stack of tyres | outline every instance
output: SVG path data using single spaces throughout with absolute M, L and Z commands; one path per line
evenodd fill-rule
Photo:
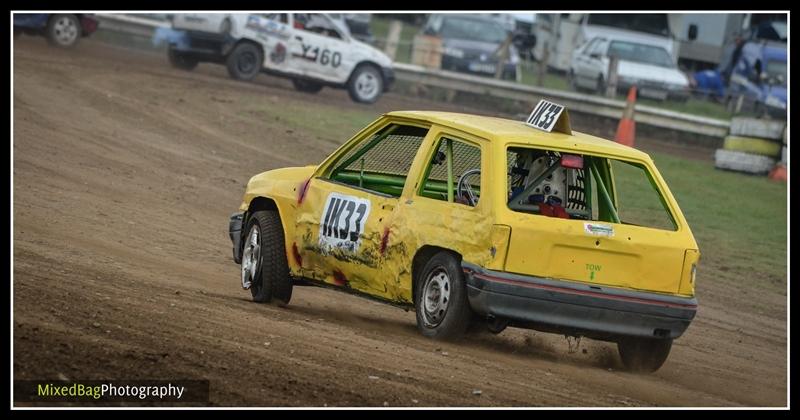
M 765 174 L 771 171 L 782 154 L 784 134 L 786 125 L 785 121 L 778 121 L 750 118 L 738 117 L 731 120 L 730 134 L 725 139 L 722 149 L 715 150 L 715 167 L 754 174 Z

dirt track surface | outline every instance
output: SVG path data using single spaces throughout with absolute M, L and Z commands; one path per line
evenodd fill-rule
M 339 144 L 329 138 L 293 133 L 282 121 L 249 115 L 236 106 L 244 100 L 262 101 L 267 105 L 314 103 L 365 111 L 371 108 L 351 103 L 345 92 L 326 89 L 315 97 L 295 92 L 287 81 L 260 75 L 255 84 L 230 81 L 222 68 L 204 64 L 192 74 L 173 70 L 161 56 L 123 50 L 88 40 L 72 52 L 52 49 L 41 39 L 23 37 L 14 43 L 14 193 L 13 366 L 15 379 L 210 379 L 212 405 L 305 406 L 784 406 L 786 402 L 786 297 L 750 292 L 747 297 L 712 282 L 700 283 L 701 309 L 694 323 L 675 344 L 666 365 L 652 376 L 623 373 L 614 344 L 583 339 L 577 352 L 570 352 L 565 337 L 512 328 L 499 335 L 479 334 L 456 344 L 428 340 L 417 334 L 413 312 L 321 288 L 298 287 L 288 308 L 254 304 L 238 282 L 238 266 L 231 261 L 227 217 L 239 205 L 244 185 L 251 175 L 271 168 L 317 163 Z M 389 94 L 373 108 L 376 114 L 394 109 L 443 107 Z

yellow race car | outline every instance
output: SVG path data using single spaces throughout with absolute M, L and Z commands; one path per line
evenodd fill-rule
M 317 166 L 284 168 L 260 173 L 249 180 L 239 211 L 231 216 L 229 228 L 235 262 L 240 263 L 242 287 L 250 290 L 254 301 L 288 304 L 295 284 L 329 286 L 416 310 L 418 329 L 428 338 L 459 338 L 474 322 L 484 322 L 495 334 L 510 326 L 616 342 L 624 365 L 634 371 L 655 371 L 666 361 L 673 339 L 682 335 L 696 314 L 695 273 L 700 253 L 686 220 L 649 156 L 630 147 L 570 130 L 568 113 L 560 106 L 542 100 L 526 122 L 457 113 L 410 111 L 387 113 L 368 125 Z

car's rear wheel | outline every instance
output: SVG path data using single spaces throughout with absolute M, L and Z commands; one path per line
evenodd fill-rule
M 170 63 L 172 67 L 177 68 L 183 70 L 190 71 L 196 68 L 199 63 L 198 60 L 186 54 L 176 50 L 172 48 L 168 49 L 168 58 Z
M 75 46 L 78 42 L 81 36 L 82 29 L 77 16 L 70 14 L 57 14 L 52 16 L 48 22 L 46 29 L 46 37 L 49 43 L 52 45 L 64 48 L 70 48 Z
M 377 68 L 372 65 L 361 65 L 354 70 L 347 84 L 347 88 L 350 96 L 353 101 L 367 104 L 374 103 L 379 98 L 383 91 L 384 86 L 382 76 Z
M 644 372 L 648 373 L 657 371 L 663 364 L 666 360 L 670 352 L 672 343 L 672 339 L 656 339 L 636 337 L 627 337 L 618 341 L 618 350 L 624 366 L 630 371 L 637 372 Z
M 285 248 L 284 235 L 279 214 L 275 211 L 257 211 L 248 219 L 245 238 L 243 244 L 241 270 L 242 288 L 249 289 L 255 302 L 268 302 L 275 300 L 281 305 L 287 305 L 291 298 L 293 286 L 289 271 Z
M 263 61 L 262 51 L 255 45 L 249 42 L 244 42 L 236 46 L 228 56 L 226 64 L 230 76 L 235 79 L 247 81 L 253 79 L 260 72 Z
M 323 87 L 323 84 L 307 80 L 299 79 L 292 79 L 292 82 L 296 90 L 303 92 L 310 93 L 318 93 Z
M 460 263 L 454 255 L 448 252 L 443 251 L 434 255 L 424 266 L 420 277 L 416 282 L 415 300 L 417 324 L 418 328 L 423 335 L 433 338 L 448 339 L 458 338 L 464 335 L 470 325 L 472 314 L 467 298 L 467 292 Z

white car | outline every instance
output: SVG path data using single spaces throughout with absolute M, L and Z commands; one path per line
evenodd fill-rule
M 618 77 L 617 86 L 618 91 L 625 92 L 635 84 L 639 96 L 660 100 L 670 99 L 685 101 L 690 97 L 690 86 L 688 77 L 678 69 L 673 58 L 664 47 L 648 40 L 646 36 L 614 36 L 604 35 L 592 38 L 577 49 L 573 54 L 569 75 L 570 83 L 575 90 L 584 89 L 604 93 L 609 79 L 608 72 L 610 56 L 616 55 L 619 59 L 617 70 Z
M 365 43 L 355 40 L 345 28 L 325 14 L 309 13 L 229 14 L 219 13 L 191 14 L 175 14 L 172 26 L 174 32 L 167 52 L 172 66 L 191 71 L 200 62 L 213 62 L 226 65 L 230 76 L 239 80 L 252 80 L 260 71 L 290 78 L 297 90 L 313 93 L 319 92 L 324 86 L 347 89 L 352 99 L 357 102 L 373 103 L 390 87 L 394 80 L 392 61 L 386 54 Z

